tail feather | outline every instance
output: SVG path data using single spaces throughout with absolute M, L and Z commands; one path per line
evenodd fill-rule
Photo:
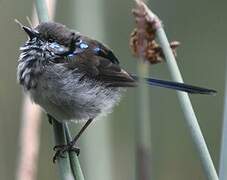
M 152 78 L 144 78 L 149 85 L 154 86 L 162 87 L 177 90 L 182 91 L 193 94 L 202 94 L 213 95 L 217 93 L 217 91 L 216 90 L 204 88 L 195 86 L 182 83 L 169 81 L 156 79 Z M 134 75 L 132 76 L 135 80 L 139 78 L 138 77 Z

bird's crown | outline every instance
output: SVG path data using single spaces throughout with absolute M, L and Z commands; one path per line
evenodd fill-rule
M 60 44 L 68 46 L 72 41 L 74 39 L 78 36 L 78 33 L 75 32 L 66 27 L 66 26 L 59 23 L 53 22 L 44 22 L 35 27 L 35 30 L 39 33 L 40 37 L 41 38 L 48 41 L 55 41 L 59 43 Z

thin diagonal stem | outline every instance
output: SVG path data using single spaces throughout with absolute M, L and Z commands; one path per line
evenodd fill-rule
M 177 93 L 181 106 L 183 112 L 185 116 L 186 123 L 191 135 L 193 141 L 195 145 L 203 167 L 206 176 L 208 180 L 218 180 L 218 177 L 214 166 L 210 155 L 205 141 L 204 139 L 198 123 L 197 118 L 194 111 L 189 97 L 187 93 L 178 91 Z M 159 42 L 161 47 L 169 69 L 171 76 L 174 81 L 183 83 L 183 79 L 182 77 L 173 53 L 160 20 L 144 3 L 138 0 L 135 0 L 138 6 L 139 6 L 143 9 L 147 20 L 151 23 L 153 27 L 152 28 L 156 31 L 155 34 Z
M 177 93 L 181 106 L 183 112 L 185 116 L 186 123 L 189 130 L 194 143 L 196 147 L 198 153 L 206 176 L 208 180 L 218 180 L 218 177 L 214 166 L 210 155 L 205 141 L 203 136 L 196 116 L 194 111 L 189 97 L 187 93 L 181 92 L 178 91 Z M 173 80 L 179 82 L 183 82 L 183 78 L 182 77 L 174 56 L 171 49 L 165 33 L 161 25 L 157 30 L 156 33 L 157 38 L 159 41 L 160 45 L 162 48 L 165 58 L 167 62 L 168 68 L 171 74 Z

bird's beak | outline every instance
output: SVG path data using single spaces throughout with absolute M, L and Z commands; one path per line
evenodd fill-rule
M 34 30 L 34 29 L 23 25 L 19 20 L 16 19 L 14 20 L 21 28 L 22 29 L 26 32 L 30 39 L 32 39 L 36 37 L 39 37 L 40 36 L 38 31 Z
M 39 33 L 36 31 L 26 26 L 22 26 L 22 29 L 26 32 L 30 39 L 32 39 L 36 37 L 39 37 Z

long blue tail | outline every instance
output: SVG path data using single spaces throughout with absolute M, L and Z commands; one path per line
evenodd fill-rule
M 174 82 L 170 81 L 162 80 L 151 78 L 144 78 L 147 82 L 149 85 L 154 86 L 162 87 L 177 90 L 182 91 L 193 94 L 202 94 L 213 95 L 217 93 L 217 91 L 212 89 L 208 89 L 191 85 L 186 84 L 182 83 Z M 138 79 L 138 77 L 134 75 L 131 76 L 135 79 Z

